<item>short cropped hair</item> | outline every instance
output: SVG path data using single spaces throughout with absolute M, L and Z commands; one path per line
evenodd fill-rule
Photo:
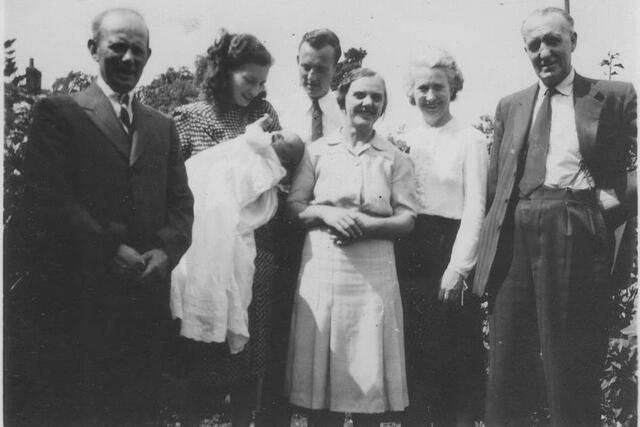
M 411 104 L 415 106 L 415 100 L 413 96 L 413 88 L 415 81 L 415 74 L 418 69 L 440 69 L 446 73 L 450 89 L 450 101 L 455 100 L 459 91 L 462 90 L 464 83 L 464 78 L 460 69 L 453 56 L 447 50 L 430 48 L 412 60 L 409 66 L 409 69 L 405 77 L 405 90 Z
M 337 64 L 342 54 L 342 52 L 339 39 L 333 31 L 325 28 L 321 28 L 310 31 L 304 34 L 302 39 L 298 47 L 298 51 L 305 42 L 315 49 L 320 49 L 326 46 L 331 46 L 334 51 L 334 60 Z
M 123 7 L 111 8 L 104 11 L 99 14 L 93 19 L 91 24 L 92 38 L 94 42 L 98 43 L 100 39 L 101 33 L 100 35 L 103 19 L 108 15 L 112 13 L 120 13 L 133 15 L 139 18 L 145 26 L 147 33 L 147 47 L 151 46 L 150 45 L 150 33 L 144 18 L 141 13 L 134 9 L 130 8 Z
M 557 14 L 561 16 L 564 20 L 566 24 L 566 28 L 570 33 L 574 32 L 574 20 L 569 13 L 567 13 L 564 9 L 555 7 L 546 7 L 542 8 L 536 9 L 528 15 L 521 25 L 521 34 L 524 38 L 525 34 L 524 33 L 526 24 L 529 19 L 534 16 L 545 16 L 551 14 Z
M 364 68 L 357 68 L 351 71 L 342 79 L 337 88 L 336 98 L 339 106 L 344 112 L 345 108 L 345 99 L 352 83 L 357 80 L 367 77 L 377 77 L 381 79 L 383 83 L 384 93 L 384 99 L 381 114 L 385 113 L 388 101 L 386 85 L 383 77 L 375 71 L 371 69 L 363 67 Z

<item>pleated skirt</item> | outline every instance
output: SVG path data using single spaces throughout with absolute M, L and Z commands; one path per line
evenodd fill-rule
M 316 229 L 307 234 L 303 251 L 297 290 L 294 303 L 288 352 L 285 389 L 291 404 L 310 409 L 327 409 L 338 412 L 379 413 L 386 411 L 403 411 L 408 404 L 403 332 L 403 315 L 394 256 L 393 242 L 386 240 L 365 240 L 343 247 L 334 246 L 328 231 Z

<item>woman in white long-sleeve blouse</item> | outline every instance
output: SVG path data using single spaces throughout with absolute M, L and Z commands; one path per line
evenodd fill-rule
M 418 205 L 418 215 L 414 232 L 396 243 L 396 256 L 405 312 L 405 333 L 407 345 L 407 372 L 409 380 L 410 407 L 408 413 L 410 425 L 423 425 L 426 416 L 436 425 L 470 425 L 481 416 L 483 355 L 479 303 L 465 290 L 477 258 L 477 245 L 485 206 L 487 163 L 487 149 L 485 137 L 477 130 L 455 119 L 450 112 L 450 104 L 463 87 L 463 77 L 453 57 L 445 51 L 431 50 L 411 63 L 407 78 L 407 94 L 410 101 L 422 113 L 423 125 L 401 136 L 407 144 L 415 170 Z

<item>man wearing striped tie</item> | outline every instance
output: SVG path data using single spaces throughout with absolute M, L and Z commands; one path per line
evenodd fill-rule
M 322 137 L 334 133 L 341 126 L 343 114 L 331 89 L 331 83 L 336 71 L 336 66 L 342 54 L 340 42 L 336 34 L 328 29 L 315 29 L 304 34 L 299 45 L 297 59 L 299 81 L 301 89 L 294 92 L 278 110 L 280 122 L 283 128 L 295 132 L 306 145 Z M 281 287 L 276 299 L 273 339 L 275 366 L 267 380 L 267 389 L 270 396 L 283 396 L 284 373 L 289 325 L 294 290 L 296 286 L 304 235 L 304 230 L 295 230 L 291 220 L 283 218 L 281 230 L 279 234 L 279 271 Z M 275 416 L 277 420 L 276 425 L 288 425 L 286 410 Z M 286 402 L 274 402 L 274 407 L 286 407 Z M 283 199 L 287 196 L 285 188 L 281 195 Z
M 317 29 L 308 32 L 304 35 L 299 45 L 297 60 L 301 91 L 295 93 L 282 110 L 280 121 L 284 128 L 294 131 L 307 143 L 335 132 L 342 122 L 342 114 L 331 88 L 331 83 L 336 71 L 336 66 L 342 54 L 340 43 L 338 38 L 334 32 L 328 29 Z
M 636 143 L 636 92 L 630 83 L 588 79 L 577 74 L 571 64 L 572 54 L 578 43 L 572 17 L 562 9 L 550 7 L 534 11 L 526 18 L 521 29 L 525 50 L 539 79 L 534 85 L 501 100 L 497 108 L 487 190 L 488 213 L 481 232 L 473 291 L 479 295 L 488 294 L 490 302 L 490 352 L 485 424 L 489 426 L 531 425 L 530 415 L 536 404 L 546 405 L 550 412 L 552 426 L 600 426 L 600 377 L 606 356 L 611 256 L 610 236 L 612 221 L 607 221 L 609 208 L 624 197 L 627 183 L 626 166 Z
M 149 31 L 142 16 L 133 9 L 117 8 L 100 13 L 92 23 L 92 36 L 88 43 L 89 52 L 98 65 L 99 77 L 85 91 L 69 96 L 46 98 L 36 106 L 27 147 L 25 166 L 27 212 L 35 233 L 34 246 L 41 250 L 39 280 L 33 283 L 34 302 L 40 315 L 41 361 L 33 396 L 32 424 L 65 425 L 158 425 L 157 408 L 160 373 L 160 347 L 169 317 L 168 305 L 169 273 L 190 244 L 193 215 L 193 199 L 188 186 L 175 125 L 171 119 L 137 101 L 132 94 L 150 55 Z

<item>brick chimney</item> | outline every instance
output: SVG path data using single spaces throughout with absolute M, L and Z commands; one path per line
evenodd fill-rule
M 34 62 L 33 58 L 30 58 L 29 63 L 29 67 L 27 67 L 25 72 L 26 78 L 26 88 L 28 93 L 35 95 L 40 94 L 41 90 L 41 72 L 34 67 Z

